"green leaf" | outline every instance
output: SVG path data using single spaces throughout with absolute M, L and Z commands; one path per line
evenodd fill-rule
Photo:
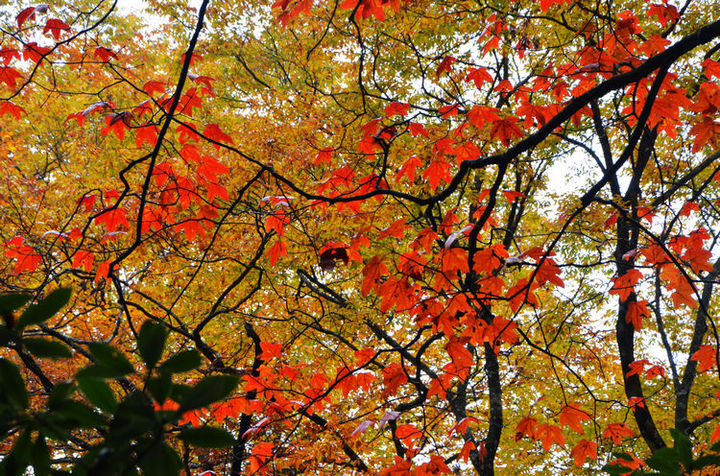
M 4 394 L 5 398 L 12 404 L 23 409 L 28 407 L 28 397 L 24 382 L 20 373 L 16 365 L 4 358 L 0 358 L 0 394 Z
M 113 392 L 109 385 L 104 380 L 88 378 L 80 378 L 78 381 L 79 386 L 83 393 L 91 403 L 103 411 L 110 414 L 114 413 L 117 408 L 117 401 Z
M 149 369 L 153 368 L 157 363 L 162 355 L 167 337 L 167 331 L 163 325 L 149 320 L 144 322 L 138 334 L 137 344 L 141 357 Z
M 72 358 L 72 351 L 63 343 L 58 341 L 40 338 L 24 338 L 22 342 L 28 351 L 35 356 L 41 358 L 57 359 Z
M 0 325 L 0 347 L 5 347 L 11 342 L 16 342 L 19 340 L 19 336 L 15 330 L 7 327 L 3 325 Z
M 134 372 L 134 367 L 122 353 L 114 347 L 108 344 L 102 343 L 89 343 L 88 347 L 91 354 L 96 361 L 97 365 L 113 371 L 120 375 L 126 375 Z
M 89 365 L 76 373 L 75 378 L 78 379 L 111 379 L 123 377 L 127 373 L 99 365 Z
M 49 396 L 47 404 L 49 409 L 52 410 L 55 406 L 68 399 L 73 392 L 76 388 L 75 385 L 70 382 L 61 382 L 54 387 Z
M 238 383 L 238 377 L 229 375 L 217 375 L 204 378 L 189 390 L 184 396 L 180 404 L 179 412 L 182 413 L 186 411 L 205 407 L 230 395 L 235 389 Z
M 41 323 L 49 319 L 64 307 L 68 302 L 72 293 L 70 288 L 59 288 L 49 293 L 43 300 L 36 304 L 29 306 L 22 314 L 18 322 L 18 328 L 22 329 L 30 325 Z
M 662 448 L 654 453 L 651 457 L 646 460 L 647 465 L 652 468 L 662 472 L 668 472 L 674 474 L 679 474 L 680 468 L 678 451 L 673 448 Z
M 178 373 L 187 372 L 198 368 L 201 364 L 200 354 L 195 349 L 183 351 L 166 360 L 161 366 L 161 368 L 173 373 Z
M 203 427 L 184 430 L 179 435 L 180 439 L 191 446 L 203 448 L 224 448 L 231 447 L 235 442 L 234 437 L 228 432 L 220 428 L 210 427 Z
M 135 391 L 120 402 L 114 415 L 114 419 L 110 425 L 110 432 L 107 438 L 107 443 L 116 446 L 136 438 L 146 432 L 158 427 L 158 420 L 151 401 L 149 397 L 140 391 Z
M 170 396 L 171 389 L 173 388 L 172 377 L 169 372 L 161 372 L 158 377 L 149 379 L 147 389 L 155 400 L 156 401 L 162 403 Z
M 5 316 L 9 315 L 13 312 L 25 305 L 31 298 L 30 294 L 14 293 L 8 293 L 0 295 L 0 314 Z
M 49 475 L 51 470 L 51 461 L 49 451 L 44 436 L 38 435 L 32 447 L 32 456 L 31 460 L 33 468 L 33 474 L 36 476 L 42 476 Z
M 699 470 L 704 468 L 708 466 L 720 466 L 720 455 L 703 455 L 693 462 L 692 470 Z
M 693 455 L 692 454 L 692 444 L 687 436 L 679 430 L 672 428 L 670 432 L 674 440 L 674 446 L 680 463 L 687 469 L 691 468 Z
M 25 473 L 25 470 L 30 463 L 32 454 L 31 451 L 31 435 L 29 430 L 23 431 L 15 442 L 9 454 L 2 461 L 4 467 L 0 467 L 3 475 L 21 475 Z
M 107 422 L 105 418 L 91 408 L 84 404 L 73 400 L 66 400 L 58 405 L 54 411 L 53 415 L 62 419 L 61 424 L 73 425 L 80 428 L 93 428 L 105 426 Z
M 162 476 L 177 476 L 181 467 L 181 460 L 175 451 L 165 442 L 159 442 L 152 446 L 138 464 L 145 475 Z

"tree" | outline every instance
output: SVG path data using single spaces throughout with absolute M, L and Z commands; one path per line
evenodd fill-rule
M 40 5 L 12 4 L 3 10 L 0 78 L 1 152 L 6 178 L 1 182 L 2 290 L 10 295 L 4 316 L 3 378 L 18 392 L 3 394 L 15 425 L 6 429 L 3 455 L 20 455 L 29 444 L 47 446 L 52 469 L 99 468 L 106 453 L 146 473 L 301 474 L 405 474 L 559 472 L 594 474 L 603 466 L 610 473 L 714 471 L 720 435 L 717 384 L 720 373 L 714 290 L 718 278 L 720 102 L 720 7 L 713 2 L 643 3 L 382 0 L 242 2 L 202 1 L 195 11 L 182 2 L 152 1 L 148 9 L 161 16 L 154 30 L 105 2 Z M 95 414 L 55 435 L 36 421 L 52 406 L 55 387 L 72 377 L 81 391 L 65 397 Z M 18 327 L 27 299 L 43 302 L 69 286 L 74 292 L 64 310 Z M 111 437 L 135 412 L 148 417 L 129 437 Z M 191 361 L 176 368 L 159 351 L 164 348 Z M 27 405 L 16 401 L 27 386 Z

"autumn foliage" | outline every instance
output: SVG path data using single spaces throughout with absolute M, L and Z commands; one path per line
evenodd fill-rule
M 507 1 L 355 0 L 201 1 L 195 9 L 180 1 L 150 0 L 143 11 L 83 0 L 33 5 L 12 1 L 0 8 L 0 242 L 0 421 L 0 468 L 8 474 L 73 471 L 77 474 L 363 474 L 390 475 L 481 474 L 714 473 L 720 460 L 720 337 L 716 325 L 720 246 L 720 7 L 717 2 L 598 3 L 572 0 Z

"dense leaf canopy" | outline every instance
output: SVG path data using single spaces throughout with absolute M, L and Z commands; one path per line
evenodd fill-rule
M 720 267 L 720 3 L 711 1 L 473 0 L 358 0 L 198 1 L 149 0 L 145 6 L 121 9 L 110 0 L 82 0 L 31 5 L 13 0 L 0 8 L 0 294 L 0 453 L 6 474 L 69 472 L 81 474 L 341 474 L 581 474 L 645 472 L 715 474 L 720 429 L 717 283 Z

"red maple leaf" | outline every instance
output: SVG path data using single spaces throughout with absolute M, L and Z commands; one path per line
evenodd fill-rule
M 436 71 L 436 78 L 439 78 L 443 72 L 452 72 L 452 64 L 458 60 L 451 56 L 447 56 L 442 59 Z
M 218 175 L 224 175 L 230 172 L 229 168 L 214 158 L 206 155 L 199 163 L 197 171 L 199 176 L 210 182 L 218 182 Z
M 534 306 L 538 306 L 538 301 L 533 291 L 539 286 L 535 280 L 528 286 L 528 278 L 522 278 L 513 286 L 507 291 L 506 296 L 509 300 L 510 306 L 513 312 L 517 312 L 522 304 L 526 303 Z
M 644 370 L 645 366 L 651 363 L 646 359 L 641 359 L 632 362 L 628 365 L 630 370 L 626 373 L 626 378 L 627 378 L 633 375 L 640 375 Z
M 91 252 L 83 250 L 78 250 L 73 256 L 72 267 L 77 269 L 82 268 L 86 271 L 91 271 L 94 259 L 94 256 Z
M 438 110 L 440 117 L 444 119 L 448 119 L 457 115 L 459 111 L 459 106 L 456 102 L 455 104 L 446 105 L 439 108 Z
M 18 29 L 22 29 L 23 25 L 27 20 L 35 19 L 35 13 L 46 13 L 49 7 L 47 4 L 39 4 L 39 5 L 28 7 L 21 11 L 16 17 Z
M 215 124 L 208 124 L 203 131 L 203 135 L 208 138 L 216 142 L 218 142 L 213 144 L 217 151 L 220 149 L 220 145 L 216 143 L 226 144 L 233 144 L 232 138 L 228 135 L 222 132 L 222 130 Z
M 21 113 L 26 113 L 25 109 L 15 104 L 11 101 L 2 101 L 0 104 L 0 116 L 7 115 L 11 115 L 18 121 L 21 117 Z
M 408 126 L 409 131 L 413 137 L 418 137 L 416 136 L 421 135 L 425 137 L 426 137 L 430 136 L 424 125 L 418 123 L 414 123 L 410 122 Z
M 202 100 L 200 96 L 196 91 L 196 88 L 189 88 L 184 95 L 182 95 L 178 103 L 177 109 L 178 113 L 186 114 L 191 117 L 193 116 L 193 110 L 202 107 Z
M 117 59 L 117 54 L 111 50 L 105 47 L 100 46 L 96 48 L 94 52 L 94 56 L 102 62 L 106 63 L 110 61 L 110 59 Z
M 410 109 L 410 105 L 405 103 L 397 102 L 393 102 L 385 107 L 385 112 L 388 118 L 398 114 L 402 116 L 406 116 Z
M 95 218 L 96 222 L 104 225 L 108 233 L 114 232 L 122 227 L 125 228 L 130 227 L 126 217 L 126 211 L 121 208 L 111 208 L 105 210 Z
M 49 30 L 57 42 L 60 38 L 60 36 L 63 31 L 70 31 L 70 27 L 66 23 L 58 19 L 54 18 L 52 19 L 48 19 L 43 29 L 43 33 L 46 34 Z
M 375 288 L 377 283 L 382 276 L 386 276 L 388 274 L 388 270 L 381 258 L 375 256 L 364 266 L 363 270 L 364 280 L 361 288 L 361 292 L 363 296 L 367 295 L 371 289 Z
M 166 89 L 166 83 L 156 80 L 152 80 L 145 83 L 142 88 L 148 95 L 152 97 L 154 92 L 164 93 Z
M 513 203 L 515 200 L 527 197 L 522 193 L 518 191 L 511 190 L 507 190 L 502 192 L 508 202 Z
M 666 266 L 661 269 L 660 277 L 666 282 L 669 289 L 673 290 L 671 296 L 674 306 L 678 307 L 683 304 L 693 308 L 697 303 L 695 299 L 696 289 L 690 280 L 675 266 Z
M 707 79 L 712 79 L 713 77 L 720 78 L 720 62 L 713 60 L 709 58 L 704 61 L 700 64 L 705 68 L 705 75 L 709 78 Z
M 415 172 L 418 167 L 422 165 L 422 162 L 419 157 L 413 155 L 402 165 L 398 171 L 396 176 L 396 180 L 399 180 L 402 176 L 406 176 L 413 183 L 415 179 Z
M 665 368 L 659 365 L 654 365 L 648 369 L 646 375 L 647 378 L 650 379 L 654 378 L 656 376 L 663 378 L 665 377 Z
M 212 83 L 216 79 L 208 76 L 196 75 L 192 73 L 188 73 L 188 77 L 196 83 L 202 85 L 201 92 L 202 95 L 206 94 L 206 93 L 213 97 L 215 97 L 212 85 Z
M 695 124 L 691 129 L 689 133 L 695 137 L 695 139 L 693 143 L 692 152 L 695 153 L 699 151 L 707 145 L 716 146 L 718 143 L 718 139 L 720 136 L 720 123 L 712 119 L 712 117 L 704 117 L 700 122 Z
M 401 364 L 397 363 L 392 363 L 383 369 L 383 381 L 385 388 L 382 395 L 391 395 L 395 394 L 400 386 L 408 381 L 407 375 Z
M 667 26 L 668 20 L 678 20 L 680 17 L 679 13 L 677 9 L 674 5 L 668 4 L 666 2 L 663 4 L 651 4 L 647 12 L 648 16 L 656 16 L 663 27 Z
M 564 281 L 560 278 L 561 270 L 552 258 L 547 258 L 538 266 L 535 278 L 538 284 L 542 285 L 548 282 L 558 287 L 564 287 Z
M 30 42 L 25 44 L 23 51 L 23 57 L 28 60 L 38 63 L 51 51 L 51 48 L 39 45 L 35 42 Z
M 6 66 L 14 59 L 20 60 L 22 57 L 20 53 L 17 49 L 13 48 L 0 48 L 0 60 L 2 60 L 3 65 Z
M 402 218 L 397 220 L 387 227 L 381 230 L 376 239 L 379 240 L 389 236 L 394 237 L 400 239 L 404 239 L 404 231 L 410 227 L 406 224 L 407 218 Z
M 423 177 L 427 179 L 432 190 L 435 190 L 441 180 L 449 184 L 452 179 L 452 177 L 449 170 L 451 165 L 449 162 L 439 159 L 433 161 L 423 173 Z
M 540 0 L 540 7 L 542 12 L 545 12 L 551 8 L 554 4 L 571 3 L 571 0 Z
M 491 135 L 499 139 L 506 146 L 508 146 L 513 138 L 522 137 L 524 133 L 517 124 L 519 121 L 518 117 L 510 116 L 504 118 L 497 120 L 492 123 Z
M 317 155 L 314 161 L 314 165 L 320 165 L 324 163 L 331 164 L 332 162 L 332 158 L 333 148 L 327 147 L 320 150 Z
M 119 140 L 124 140 L 125 134 L 125 130 L 129 129 L 132 121 L 133 115 L 130 111 L 124 111 L 117 113 L 110 113 L 105 116 L 105 120 L 106 126 L 101 129 L 101 136 L 105 136 L 112 132 L 114 133 Z
M 18 71 L 13 68 L 5 66 L 0 66 L 0 83 L 3 83 L 13 89 L 16 87 L 18 78 L 19 79 L 23 77 Z
M 534 440 L 536 439 L 536 434 L 537 420 L 531 417 L 523 417 L 517 426 L 516 429 L 515 441 L 519 441 L 523 436 L 527 436 Z
M 152 147 L 156 145 L 158 134 L 155 126 L 151 124 L 139 127 L 135 130 L 136 132 L 136 147 L 139 148 L 146 142 Z
M 465 79 L 466 83 L 472 81 L 478 89 L 481 89 L 485 82 L 489 82 L 492 83 L 493 79 L 492 75 L 488 72 L 486 68 L 483 67 L 473 68 L 472 67 L 468 69 L 468 73 Z

